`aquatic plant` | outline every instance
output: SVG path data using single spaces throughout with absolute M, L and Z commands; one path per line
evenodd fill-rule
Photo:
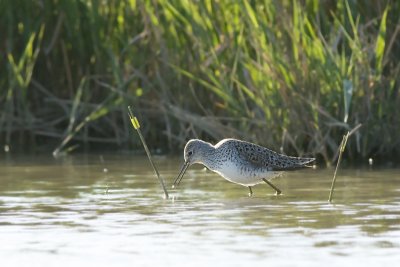
M 150 152 L 143 136 L 140 129 L 140 124 L 136 116 L 134 115 L 132 110 L 130 106 L 128 106 L 128 114 L 133 127 L 137 132 L 142 143 L 151 165 L 162 188 L 163 190 L 165 199 L 169 199 L 169 195 L 165 185 L 165 183 L 163 179 L 160 175 L 158 170 L 155 165 Z
M 400 56 L 399 22 L 400 4 L 393 1 L 366 2 L 345 0 L 333 1 L 306 0 L 302 1 L 242 1 L 115 0 L 106 2 L 95 0 L 69 1 L 62 0 L 26 1 L 19 0 L 0 2 L 1 61 L 0 76 L 0 136 L 2 143 L 15 147 L 38 149 L 54 149 L 58 153 L 69 151 L 78 144 L 88 148 L 140 147 L 140 141 L 131 138 L 130 122 L 126 115 L 126 106 L 133 105 L 145 127 L 142 129 L 153 149 L 159 148 L 163 151 L 180 151 L 187 138 L 194 137 L 217 140 L 227 137 L 241 138 L 292 154 L 313 154 L 328 163 L 336 160 L 341 136 L 360 122 L 364 125 L 349 142 L 345 153 L 348 159 L 389 158 L 400 154 L 400 120 L 398 116 Z

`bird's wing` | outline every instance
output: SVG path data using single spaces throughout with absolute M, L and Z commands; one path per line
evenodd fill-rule
M 308 163 L 314 161 L 314 158 L 308 158 L 292 157 L 277 153 L 267 148 L 251 143 L 237 140 L 234 144 L 240 158 L 253 164 L 258 167 L 266 167 L 271 170 L 278 171 L 300 168 L 304 167 Z

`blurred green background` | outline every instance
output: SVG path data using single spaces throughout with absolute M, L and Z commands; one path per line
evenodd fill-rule
M 400 77 L 400 1 L 309 0 L 295 1 L 206 0 L 202 1 L 160 0 L 112 0 L 108 1 L 88 0 L 0 0 L 0 141 L 5 150 L 18 151 L 44 151 L 62 153 L 74 150 L 107 150 L 142 149 L 139 138 L 131 127 L 126 106 L 131 105 L 140 121 L 144 135 L 151 149 L 159 153 L 181 152 L 184 144 L 189 138 L 201 138 L 214 142 L 227 137 L 234 137 L 251 141 L 288 154 L 317 156 L 319 160 L 328 164 L 337 158 L 337 150 L 343 135 L 360 123 L 362 127 L 349 139 L 345 158 L 351 162 L 360 162 L 371 157 L 379 161 L 395 160 L 400 154 Z

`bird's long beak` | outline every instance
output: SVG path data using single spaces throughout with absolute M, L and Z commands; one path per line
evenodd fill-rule
M 180 171 L 179 174 L 175 180 L 173 185 L 172 188 L 176 188 L 178 186 L 182 179 L 188 167 L 190 166 L 189 161 L 185 161 L 185 162 L 182 166 Z

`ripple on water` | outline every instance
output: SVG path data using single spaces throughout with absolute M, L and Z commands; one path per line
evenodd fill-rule
M 290 173 L 274 181 L 285 193 L 281 196 L 275 196 L 267 186 L 255 186 L 253 197 L 248 197 L 246 188 L 229 183 L 212 173 L 194 168 L 188 172 L 179 188 L 170 191 L 171 199 L 163 200 L 163 193 L 145 158 L 135 159 L 128 157 L 104 156 L 101 163 L 96 157 L 83 160 L 72 159 L 57 161 L 51 160 L 36 167 L 5 166 L 0 175 L 0 234 L 5 242 L 0 242 L 0 254 L 3 266 L 11 266 L 17 263 L 28 263 L 34 258 L 45 266 L 68 266 L 75 265 L 100 266 L 130 265 L 141 266 L 165 265 L 184 266 L 208 266 L 211 260 L 221 266 L 265 266 L 271 264 L 278 266 L 320 266 L 329 260 L 336 265 L 393 265 L 399 261 L 400 233 L 400 199 L 397 193 L 400 189 L 400 181 L 394 177 L 392 172 L 345 171 L 338 185 L 333 204 L 327 202 L 332 172 L 323 170 Z M 169 186 L 179 167 L 176 159 L 161 160 L 157 163 Z M 390 183 L 390 190 L 376 183 Z

